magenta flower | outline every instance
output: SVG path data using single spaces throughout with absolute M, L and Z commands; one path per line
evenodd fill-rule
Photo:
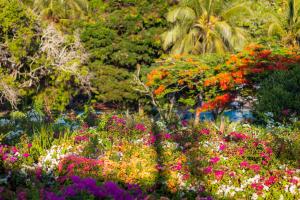
M 245 153 L 245 149 L 244 148 L 240 148 L 238 149 L 239 155 L 243 155 Z
M 211 169 L 213 169 L 212 166 L 207 166 L 209 167 L 204 168 L 203 172 L 206 174 L 208 174 L 212 173 L 213 170 Z
M 24 153 L 23 156 L 24 157 L 26 158 L 30 156 L 30 154 L 28 153 Z
M 142 124 L 136 124 L 135 127 L 136 130 L 143 132 L 144 132 L 148 129 Z
M 214 157 L 210 159 L 210 162 L 213 164 L 215 164 L 220 161 L 220 158 L 218 157 Z
M 220 180 L 224 177 L 222 176 L 226 173 L 222 170 L 216 170 L 214 173 L 215 176 L 217 180 Z
M 226 148 L 226 145 L 221 143 L 219 147 L 219 150 L 222 151 Z
M 28 148 L 31 148 L 32 146 L 32 144 L 30 142 L 28 145 Z
M 167 133 L 164 135 L 165 139 L 171 139 L 171 134 Z
M 175 166 L 172 167 L 173 170 L 180 171 L 182 169 L 182 165 L 179 161 Z

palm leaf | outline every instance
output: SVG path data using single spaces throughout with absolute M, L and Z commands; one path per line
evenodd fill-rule
M 183 6 L 185 7 L 177 7 L 169 12 L 168 11 L 167 18 L 166 16 L 167 21 L 172 23 L 179 22 L 184 23 L 191 22 L 196 19 L 196 15 L 193 9 L 189 8 L 191 7 Z
M 243 16 L 248 15 L 252 15 L 253 13 L 251 9 L 250 10 L 250 6 L 245 3 L 241 3 L 243 4 L 238 4 L 231 7 L 227 9 L 221 13 L 221 17 L 224 19 L 229 20 L 233 18 L 241 15 Z
M 270 36 L 275 35 L 280 36 L 280 37 L 284 35 L 285 32 L 281 24 L 274 22 L 275 23 L 271 23 L 268 29 L 268 35 Z

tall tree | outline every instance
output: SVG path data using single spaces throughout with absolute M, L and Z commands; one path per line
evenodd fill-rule
M 171 24 L 171 28 L 162 35 L 163 41 L 163 49 L 169 51 L 174 54 L 189 53 L 199 54 L 203 53 L 212 52 L 222 53 L 229 50 L 233 50 L 242 48 L 246 42 L 247 35 L 243 29 L 237 26 L 234 22 L 247 14 L 251 14 L 252 13 L 249 7 L 247 7 L 247 3 L 232 2 L 230 3 L 224 0 L 182 0 L 179 4 L 169 11 L 167 15 L 167 19 Z

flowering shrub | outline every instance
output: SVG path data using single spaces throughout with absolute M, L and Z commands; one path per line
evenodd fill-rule
M 107 125 L 115 132 L 100 131 L 87 127 L 70 137 L 68 142 L 54 145 L 39 157 L 38 161 L 32 160 L 30 166 L 27 161 L 33 158 L 30 152 L 32 144 L 11 146 L 5 145 L 0 146 L 1 161 L 0 172 L 5 174 L 4 179 L 0 178 L 0 198 L 7 199 L 17 198 L 22 199 L 71 199 L 75 198 L 86 199 L 101 199 L 105 197 L 117 199 L 131 199 L 158 198 L 162 196 L 178 199 L 220 199 L 224 198 L 231 199 L 296 199 L 300 197 L 300 161 L 297 155 L 290 159 L 283 159 L 280 155 L 285 155 L 284 152 L 293 152 L 298 149 L 288 149 L 287 144 L 273 134 L 268 134 L 263 130 L 253 126 L 236 124 L 233 131 L 229 128 L 220 133 L 211 122 L 207 122 L 196 128 L 186 126 L 181 130 L 170 132 L 164 128 L 160 133 L 149 131 L 143 123 L 139 122 L 130 125 L 128 120 L 122 120 L 119 116 L 117 121 Z M 296 144 L 300 139 L 292 134 L 288 143 Z M 87 154 L 86 147 L 95 149 L 92 154 Z M 88 140 L 77 140 L 78 136 L 82 137 L 86 135 Z M 128 129 L 119 129 L 118 122 Z M 132 132 L 140 132 L 131 138 Z M 15 193 L 11 188 L 18 188 Z
M 146 80 L 146 84 L 154 95 L 155 99 L 163 105 L 170 103 L 170 100 L 176 98 L 176 102 L 192 107 L 199 105 L 196 111 L 198 117 L 199 113 L 210 110 L 216 115 L 223 111 L 237 96 L 242 94 L 242 91 L 248 95 L 253 95 L 252 91 L 256 90 L 255 86 L 265 77 L 275 71 L 287 71 L 299 66 L 300 58 L 299 53 L 295 50 L 290 50 L 286 49 L 280 50 L 269 50 L 260 45 L 250 45 L 241 52 L 230 56 L 225 63 L 214 66 L 208 66 L 202 63 L 200 59 L 196 57 L 174 57 L 164 61 L 163 64 L 147 74 Z

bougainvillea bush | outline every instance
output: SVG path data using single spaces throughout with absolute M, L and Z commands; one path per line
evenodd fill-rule
M 295 199 L 300 198 L 300 162 L 299 158 L 300 150 L 299 130 L 273 130 L 274 133 L 268 132 L 261 128 L 241 123 L 226 124 L 224 131 L 220 132 L 216 124 L 212 122 L 204 122 L 196 127 L 189 127 L 188 123 L 182 122 L 182 127 L 174 130 L 157 128 L 157 125 L 146 118 L 114 115 L 99 117 L 100 122 L 98 127 L 89 127 L 85 124 L 64 140 L 55 139 L 48 149 L 37 157 L 32 154 L 37 147 L 36 141 L 29 138 L 23 140 L 13 145 L 0 144 L 0 166 L 1 174 L 0 185 L 0 199 L 101 199 L 105 198 L 120 199 L 157 199 L 161 198 L 180 199 Z M 287 131 L 285 139 L 275 136 L 279 131 Z

